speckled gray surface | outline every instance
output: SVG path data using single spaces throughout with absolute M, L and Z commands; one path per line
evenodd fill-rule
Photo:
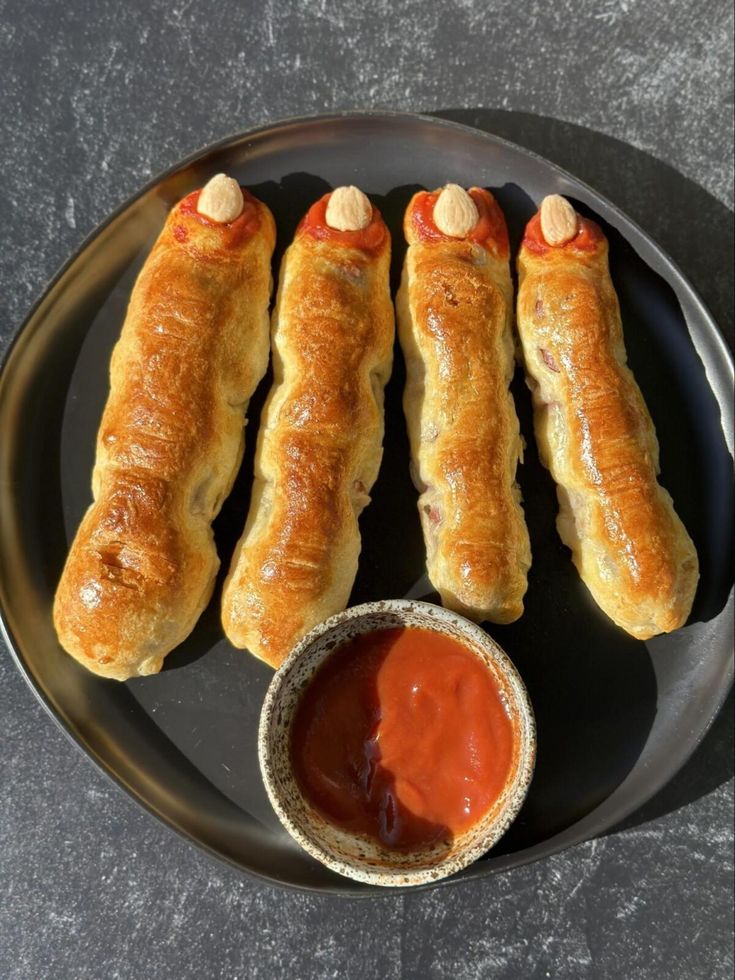
M 156 172 L 212 139 L 269 119 L 336 108 L 384 107 L 453 113 L 544 153 L 596 186 L 640 222 L 680 262 L 726 331 L 732 330 L 732 9 L 720 0 L 602 0 L 598 3 L 443 0 L 436 2 L 198 3 L 0 0 L 0 228 L 0 354 L 53 271 L 107 213 Z M 459 977 L 723 978 L 732 976 L 732 700 L 688 766 L 667 788 L 617 831 L 536 865 L 459 887 L 377 901 L 347 901 L 273 890 L 210 861 L 143 813 L 75 751 L 44 714 L 1 649 L 0 712 L 4 725 L 0 772 L 0 976 L 9 978 L 186 977 Z

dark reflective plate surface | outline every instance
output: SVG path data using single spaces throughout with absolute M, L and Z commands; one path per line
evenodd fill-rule
M 333 875 L 302 853 L 281 828 L 268 804 L 259 776 L 255 741 L 259 708 L 271 674 L 267 667 L 224 642 L 218 620 L 219 590 L 192 636 L 168 657 L 162 674 L 122 685 L 91 676 L 60 651 L 49 612 L 68 543 L 90 498 L 89 480 L 96 432 L 107 391 L 107 362 L 122 322 L 130 288 L 171 204 L 215 172 L 226 169 L 271 206 L 280 229 L 276 263 L 304 211 L 314 199 L 336 184 L 359 183 L 379 204 L 394 235 L 394 286 L 403 256 L 401 217 L 408 198 L 420 186 L 433 187 L 449 180 L 491 187 L 506 212 L 514 247 L 539 198 L 550 192 L 563 193 L 602 224 L 610 238 L 612 273 L 620 296 L 630 361 L 650 407 L 661 443 L 662 478 L 700 551 L 702 578 L 690 624 L 676 634 L 641 644 L 615 628 L 592 604 L 555 532 L 555 494 L 550 478 L 537 462 L 528 394 L 519 376 L 513 387 L 528 449 L 520 474 L 534 557 L 525 615 L 516 625 L 488 629 L 514 660 L 529 689 L 538 722 L 538 762 L 529 797 L 514 827 L 492 852 L 449 883 L 535 860 L 611 827 L 653 795 L 692 753 L 727 693 L 732 677 L 732 457 L 732 362 L 712 320 L 687 283 L 651 240 L 595 192 L 537 156 L 492 136 L 436 119 L 378 113 L 295 120 L 254 131 L 210 148 L 157 180 L 101 227 L 63 269 L 31 314 L 6 359 L 0 382 L 0 602 L 6 634 L 22 672 L 55 719 L 90 757 L 151 812 L 220 858 L 278 883 L 345 894 L 368 893 L 370 889 Z M 407 464 L 408 449 L 400 401 L 405 372 L 399 354 L 387 393 L 385 457 L 372 504 L 362 517 L 363 551 L 352 603 L 388 597 L 431 597 L 423 573 L 423 546 Z M 253 436 L 268 383 L 266 378 L 251 405 L 250 443 L 237 484 L 214 527 L 224 571 L 244 520 L 252 469 Z

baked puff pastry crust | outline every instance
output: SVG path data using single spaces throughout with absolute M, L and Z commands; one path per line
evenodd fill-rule
M 268 307 L 271 288 L 270 261 L 276 237 L 271 211 L 231 180 L 220 174 L 202 190 L 193 192 L 173 208 L 134 285 L 122 332 L 111 358 L 110 391 L 99 431 L 92 483 L 94 501 L 83 519 L 70 550 L 55 597 L 54 622 L 61 645 L 82 664 L 99 675 L 120 680 L 159 671 L 165 656 L 190 633 L 211 596 L 218 564 L 211 524 L 232 486 L 243 452 L 244 414 L 250 397 L 268 364 Z
M 528 382 L 533 393 L 536 436 L 541 457 L 556 482 L 559 501 L 558 530 L 582 578 L 602 610 L 630 635 L 643 640 L 681 627 L 689 617 L 698 581 L 698 558 L 692 541 L 674 509 L 670 495 L 657 482 L 659 450 L 653 423 L 627 361 L 618 301 L 608 270 L 608 244 L 598 225 L 577 215 L 566 200 L 555 196 L 546 199 L 527 227 L 518 260 L 519 288 L 517 318 Z
M 450 184 L 443 190 L 415 194 L 405 214 L 404 230 L 408 246 L 397 304 L 399 335 L 407 367 L 404 407 L 411 445 L 413 479 L 420 494 L 418 505 L 426 546 L 428 574 L 444 605 L 478 621 L 511 622 L 521 617 L 532 555 L 515 473 L 522 450 L 519 424 L 509 387 L 514 371 L 513 302 L 507 230 L 503 214 L 491 193 L 474 187 L 468 192 Z
M 283 260 L 272 328 L 274 382 L 262 415 L 257 447 L 251 504 L 244 533 L 236 549 L 222 597 L 222 622 L 230 642 L 277 668 L 293 645 L 315 624 L 345 607 L 355 578 L 361 544 L 358 520 L 380 468 L 384 427 L 383 390 L 391 372 L 394 323 L 389 287 L 390 236 L 379 212 L 357 188 L 340 188 L 318 201 L 303 219 Z

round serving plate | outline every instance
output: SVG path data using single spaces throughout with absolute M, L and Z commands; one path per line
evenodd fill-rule
M 555 531 L 555 488 L 536 457 L 528 394 L 519 376 L 512 387 L 528 448 L 519 475 L 534 554 L 524 615 L 515 625 L 487 627 L 513 660 L 528 688 L 538 727 L 538 763 L 528 798 L 513 827 L 493 850 L 444 886 L 536 860 L 613 827 L 665 784 L 699 744 L 732 683 L 732 360 L 712 319 L 682 274 L 643 231 L 589 187 L 540 157 L 494 136 L 437 119 L 381 111 L 289 120 L 244 133 L 207 148 L 155 180 L 101 225 L 57 275 L 18 333 L 0 374 L 0 603 L 4 633 L 22 674 L 54 719 L 97 765 L 159 819 L 212 854 L 273 883 L 346 895 L 376 893 L 376 889 L 338 877 L 301 851 L 281 827 L 268 802 L 258 770 L 256 725 L 272 671 L 254 658 L 227 645 L 219 623 L 219 589 L 191 637 L 168 657 L 161 674 L 120 684 L 94 677 L 61 651 L 51 623 L 52 598 L 70 540 L 88 503 L 96 432 L 107 392 L 107 366 L 134 279 L 173 202 L 217 172 L 227 170 L 271 206 L 278 226 L 277 262 L 306 208 L 332 185 L 358 183 L 381 208 L 394 237 L 393 286 L 397 284 L 403 254 L 402 213 L 413 191 L 450 182 L 491 187 L 506 212 L 514 251 L 536 203 L 547 193 L 562 193 L 602 224 L 609 238 L 612 275 L 619 293 L 630 361 L 653 416 L 661 445 L 662 483 L 669 489 L 700 553 L 701 581 L 691 620 L 682 631 L 642 643 L 620 631 L 593 605 Z M 363 549 L 351 603 L 390 598 L 433 598 L 424 574 L 424 550 L 408 466 L 408 446 L 401 408 L 404 368 L 398 353 L 386 398 L 385 456 L 371 504 L 361 518 Z M 254 437 L 269 378 L 265 379 L 251 405 L 248 448 L 237 484 L 214 527 L 224 575 L 247 511 Z

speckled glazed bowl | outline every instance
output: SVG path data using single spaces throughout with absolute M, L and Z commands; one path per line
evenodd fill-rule
M 482 629 L 455 613 L 431 604 L 408 600 L 388 600 L 352 607 L 318 625 L 297 644 L 272 680 L 261 713 L 258 741 L 260 766 L 268 796 L 283 826 L 308 853 L 336 872 L 359 881 L 379 886 L 404 886 L 430 883 L 462 870 L 491 848 L 509 827 L 521 807 L 532 777 L 536 750 L 534 718 L 525 687 L 509 658 Z M 515 745 L 510 775 L 498 800 L 482 819 L 452 840 L 409 852 L 391 851 L 370 838 L 345 831 L 324 819 L 304 798 L 293 774 L 290 747 L 291 726 L 297 705 L 316 671 L 336 647 L 365 632 L 400 626 L 418 627 L 441 633 L 459 642 L 481 659 L 493 674 L 516 732 Z

